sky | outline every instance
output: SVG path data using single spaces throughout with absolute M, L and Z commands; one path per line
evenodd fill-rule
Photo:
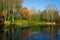
M 56 8 L 56 9 L 60 10 L 60 0 L 24 0 L 22 4 L 24 6 L 22 7 L 27 7 L 29 10 L 31 7 L 35 7 L 37 11 L 38 10 L 44 10 L 45 9 L 47 5 L 52 4 L 54 4 Z

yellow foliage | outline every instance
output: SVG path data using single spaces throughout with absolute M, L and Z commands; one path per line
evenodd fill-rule
M 6 24 L 4 25 L 10 25 L 10 22 L 8 21 L 3 22 Z
M 18 20 L 17 19 L 16 24 L 20 26 L 27 25 L 27 21 L 25 20 Z

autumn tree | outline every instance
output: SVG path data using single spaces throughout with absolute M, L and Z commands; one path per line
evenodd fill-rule
M 22 12 L 23 12 L 21 16 L 23 19 L 27 19 L 30 20 L 31 18 L 31 16 L 29 11 L 25 6 L 23 9 L 22 7 Z

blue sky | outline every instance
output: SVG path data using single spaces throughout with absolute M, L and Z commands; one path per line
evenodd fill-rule
M 37 10 L 41 9 L 39 10 L 44 10 L 45 9 L 47 5 L 51 4 L 55 4 L 55 5 L 59 11 L 60 9 L 60 0 L 24 0 L 23 3 L 23 7 L 27 7 L 29 10 L 33 5 Z

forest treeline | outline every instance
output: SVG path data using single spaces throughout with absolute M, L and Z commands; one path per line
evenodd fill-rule
M 60 20 L 59 17 L 60 19 L 59 11 L 55 5 L 53 4 L 51 4 L 47 5 L 45 9 L 41 11 L 42 10 L 36 10 L 35 6 L 34 8 L 33 6 L 30 11 L 27 7 L 23 7 L 22 3 L 23 3 L 24 0 L 3 0 L 5 1 L 1 0 L 0 1 L 0 12 L 2 9 L 2 15 L 0 16 L 4 15 L 5 19 L 6 20 L 12 22 L 10 23 L 14 23 L 16 19 L 17 20 L 27 20 L 32 21 L 45 22 L 49 22 L 47 21 L 51 22 L 55 22 Z

